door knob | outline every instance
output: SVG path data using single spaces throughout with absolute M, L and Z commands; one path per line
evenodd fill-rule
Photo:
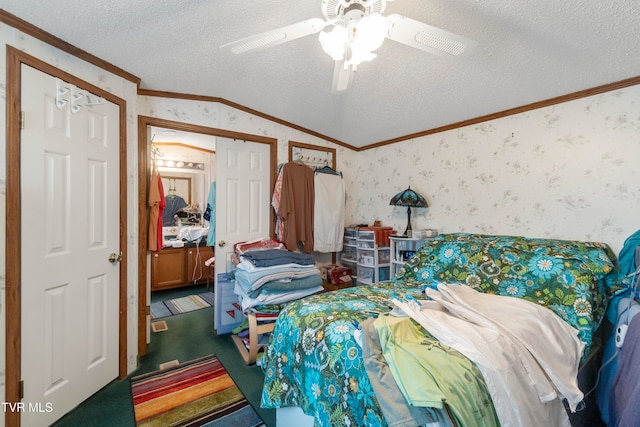
M 111 253 L 108 258 L 109 262 L 112 263 L 121 262 L 122 260 L 122 253 L 117 254 L 115 253 Z
M 223 247 L 227 244 L 226 243 L 224 240 L 220 240 L 218 243 L 218 246 Z

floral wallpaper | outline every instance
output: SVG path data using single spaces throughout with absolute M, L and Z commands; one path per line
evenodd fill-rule
M 347 193 L 346 224 L 372 223 L 377 219 L 401 232 L 407 224 L 406 208 L 388 206 L 390 199 L 398 192 L 410 186 L 427 198 L 430 207 L 412 209 L 413 229 L 434 228 L 442 232 L 474 232 L 607 242 L 617 254 L 626 238 L 640 227 L 640 221 L 636 211 L 640 204 L 640 179 L 634 160 L 640 157 L 640 85 L 432 135 L 358 152 L 353 151 L 299 131 L 217 103 L 142 96 L 139 103 L 140 114 L 278 138 L 278 162 L 288 162 L 288 140 L 336 148 L 337 167 L 345 176 Z
M 301 142 L 318 146 L 335 148 L 337 164 L 353 163 L 358 153 L 295 129 L 284 126 L 268 120 L 215 102 L 197 101 L 145 96 L 140 96 L 138 106 L 139 114 L 158 118 L 245 133 L 278 139 L 278 163 L 288 162 L 289 141 Z
M 638 164 L 640 157 L 640 85 L 561 104 L 358 153 L 357 163 L 347 168 L 348 187 L 353 195 L 348 206 L 350 220 L 355 223 L 372 223 L 376 218 L 402 232 L 406 225 L 406 209 L 389 206 L 390 198 L 409 185 L 427 198 L 430 207 L 412 209 L 413 229 L 432 228 L 445 232 L 472 232 L 597 241 L 608 243 L 617 254 L 628 236 L 640 228 L 640 174 Z

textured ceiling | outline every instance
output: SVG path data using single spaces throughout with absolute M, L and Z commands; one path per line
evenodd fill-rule
M 127 0 L 0 0 L 2 9 L 66 41 L 141 78 L 141 88 L 223 98 L 356 147 L 360 147 L 463 121 L 640 75 L 640 34 L 640 8 L 635 0 L 509 0 L 395 0 L 388 3 L 385 14 L 397 13 L 478 41 L 473 54 L 460 60 L 427 54 L 389 40 L 377 51 L 378 58 L 359 66 L 351 90 L 336 96 L 330 93 L 334 62 L 322 51 L 316 34 L 271 48 L 237 56 L 219 47 L 232 41 L 314 17 L 322 18 L 319 0 L 201 0 L 179 1 Z

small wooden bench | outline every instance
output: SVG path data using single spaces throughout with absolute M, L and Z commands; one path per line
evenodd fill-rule
M 268 333 L 273 332 L 278 313 L 266 314 L 257 313 L 252 310 L 246 313 L 249 327 L 249 348 L 245 345 L 245 341 L 240 337 L 234 334 L 232 338 L 245 362 L 249 365 L 255 364 L 256 362 L 259 348 L 259 336 Z

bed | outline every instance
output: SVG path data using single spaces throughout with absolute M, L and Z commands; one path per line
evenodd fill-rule
M 535 314 L 540 330 L 548 332 L 552 327 L 544 322 L 560 320 L 574 334 L 579 344 L 576 366 L 557 365 L 559 371 L 578 373 L 578 368 L 593 360 L 598 347 L 594 338 L 605 312 L 609 299 L 623 288 L 622 276 L 617 269 L 615 256 L 609 247 L 602 243 L 456 233 L 441 235 L 429 240 L 391 281 L 315 295 L 289 303 L 280 313 L 262 363 L 265 379 L 261 402 L 263 408 L 298 408 L 311 417 L 315 426 L 406 425 L 398 416 L 390 417 L 389 404 L 397 401 L 398 391 L 404 396 L 413 371 L 417 378 L 428 378 L 426 373 L 414 370 L 402 377 L 396 365 L 399 359 L 386 366 L 378 348 L 371 352 L 371 340 L 362 340 L 371 330 L 371 323 L 377 324 L 378 338 L 384 337 L 380 323 L 400 323 L 414 333 L 421 330 L 420 344 L 458 361 L 455 369 L 466 369 L 463 380 L 474 386 L 476 403 L 484 408 L 485 425 L 506 424 L 505 406 L 492 403 L 493 378 L 488 382 L 474 363 L 458 349 L 444 343 L 449 337 L 449 332 L 427 330 L 416 320 L 391 316 L 404 303 L 419 304 L 431 303 L 442 286 L 461 285 L 485 296 L 510 297 L 553 314 L 551 319 Z M 417 425 L 457 425 L 468 415 L 451 412 L 453 394 L 448 402 L 434 390 L 433 405 L 423 401 L 397 411 L 406 415 Z M 576 410 L 576 401 L 569 405 L 561 392 L 557 401 L 564 401 L 570 415 Z M 452 384 L 440 385 L 441 389 L 462 389 L 452 378 Z M 399 349 L 410 355 L 412 349 L 401 344 Z M 421 409 L 419 414 L 412 413 L 416 405 Z M 387 344 L 397 338 L 385 336 Z M 510 328 L 503 322 L 500 327 Z M 447 367 L 439 371 L 450 372 Z M 448 379 L 438 378 L 436 383 Z

